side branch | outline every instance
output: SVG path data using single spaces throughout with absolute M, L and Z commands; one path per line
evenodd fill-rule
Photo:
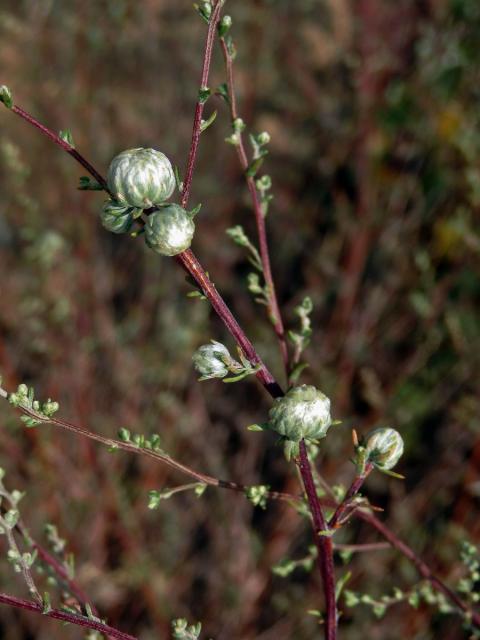
M 285 331 L 276 293 L 271 267 L 265 220 L 254 178 L 247 174 L 249 163 L 241 131 L 237 135 L 238 143 L 236 147 L 240 163 L 243 170 L 252 201 L 256 222 L 262 268 L 268 294 L 269 312 L 274 329 L 278 339 L 286 373 L 289 375 L 289 359 L 288 348 Z M 238 112 L 235 91 L 233 71 L 233 60 L 223 36 L 220 41 L 226 67 L 228 95 L 230 104 L 230 113 L 232 124 L 238 117 Z
M 34 602 L 0 593 L 0 604 L 4 604 L 29 611 L 35 612 L 51 618 L 100 632 L 111 638 L 118 640 L 137 640 L 136 637 L 122 632 L 99 621 L 93 619 L 56 609 L 44 610 L 41 605 Z
M 183 185 L 181 204 L 185 209 L 189 200 L 191 187 L 201 133 L 202 118 L 204 107 L 204 101 L 199 97 L 196 105 L 193 124 L 192 139 L 187 164 L 186 174 Z M 215 7 L 210 18 L 205 46 L 201 79 L 200 90 L 207 90 L 209 74 L 215 35 L 221 11 L 222 4 L 221 0 L 217 0 Z

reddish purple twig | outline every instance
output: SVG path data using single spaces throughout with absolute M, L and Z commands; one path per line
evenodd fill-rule
M 285 370 L 288 377 L 290 373 L 288 348 L 283 321 L 278 302 L 272 274 L 266 228 L 265 219 L 254 178 L 246 174 L 249 164 L 241 130 L 237 134 L 238 144 L 235 145 L 241 166 L 243 170 L 252 201 L 256 222 L 262 268 L 266 286 L 269 307 L 268 308 L 273 326 L 278 339 Z M 223 36 L 220 41 L 227 72 L 227 83 L 230 106 L 230 113 L 232 124 L 238 117 L 238 111 L 236 101 L 233 70 L 233 60 Z
M 122 632 L 101 622 L 96 621 L 83 616 L 77 615 L 53 608 L 49 611 L 44 611 L 41 605 L 36 603 L 5 594 L 0 593 L 0 604 L 4 604 L 18 608 L 42 614 L 48 617 L 100 632 L 118 640 L 137 640 L 136 637 Z
M 373 469 L 373 465 L 370 463 L 366 463 L 364 472 L 355 478 L 342 501 L 338 506 L 328 523 L 329 529 L 335 529 L 342 525 L 341 520 L 351 505 L 353 499 L 358 493 L 366 479 Z
M 189 198 L 201 132 L 201 125 L 205 101 L 199 98 L 196 105 L 193 123 L 192 138 L 190 149 L 187 162 L 187 167 L 183 186 L 181 203 L 183 208 L 186 208 Z M 200 86 L 200 90 L 204 90 L 208 89 L 208 81 L 214 41 L 218 22 L 220 15 L 222 3 L 217 0 L 210 19 L 207 33 Z
M 12 111 L 41 131 L 45 135 L 51 139 L 56 144 L 69 154 L 86 169 L 112 198 L 114 197 L 110 192 L 106 181 L 86 159 L 72 146 L 63 140 L 58 135 L 38 121 L 31 115 L 18 106 L 13 105 L 10 111 Z
M 314 532 L 314 538 L 318 553 L 317 557 L 320 571 L 323 581 L 326 607 L 325 624 L 325 640 L 336 640 L 337 620 L 334 565 L 333 552 L 333 544 L 331 536 L 327 534 L 328 528 L 317 493 L 308 457 L 305 441 L 301 439 L 299 448 L 300 452 L 298 463 L 313 520 Z

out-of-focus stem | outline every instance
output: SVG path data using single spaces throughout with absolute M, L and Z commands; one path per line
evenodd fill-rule
M 267 288 L 268 310 L 275 332 L 278 338 L 285 370 L 288 376 L 290 371 L 288 348 L 285 331 L 276 293 L 271 267 L 265 220 L 254 178 L 246 174 L 249 164 L 242 134 L 239 130 L 237 134 L 237 144 L 235 145 L 241 166 L 244 173 L 248 188 L 251 196 L 256 223 L 263 274 Z M 227 84 L 232 124 L 238 117 L 233 70 L 233 61 L 224 38 L 219 38 L 225 62 L 227 74 Z

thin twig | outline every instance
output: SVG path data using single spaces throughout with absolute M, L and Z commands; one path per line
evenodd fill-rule
M 475 626 L 480 629 L 480 613 L 475 611 L 467 604 L 435 575 L 427 564 L 404 542 L 383 523 L 379 519 L 369 512 L 363 509 L 357 509 L 355 515 L 371 525 L 395 548 L 399 551 L 414 564 L 420 576 L 429 581 L 434 588 L 455 604 L 457 608 L 464 612 L 465 616 L 470 619 Z
M 247 174 L 249 163 L 241 131 L 238 131 L 236 149 L 251 197 L 255 216 L 263 273 L 267 289 L 268 309 L 275 332 L 278 338 L 285 370 L 288 378 L 290 372 L 288 346 L 282 317 L 278 303 L 271 267 L 265 220 L 254 178 Z M 225 62 L 227 75 L 227 84 L 231 119 L 232 123 L 239 117 L 237 108 L 233 68 L 233 60 L 225 40 L 222 36 L 220 42 Z
M 48 617 L 100 632 L 117 640 L 137 640 L 136 637 L 122 632 L 101 622 L 82 616 L 77 615 L 56 609 L 46 610 L 39 604 L 2 593 L 0 593 L 0 603 L 26 610 L 36 612 Z
M 233 490 L 244 494 L 249 487 L 248 485 L 220 479 L 197 471 L 175 460 L 165 453 L 138 446 L 121 440 L 105 437 L 79 425 L 54 417 L 47 418 L 41 414 L 29 408 L 19 406 L 18 411 L 45 424 L 51 424 L 107 446 L 113 451 L 121 450 L 150 458 L 167 465 L 171 468 L 192 478 L 200 483 L 220 488 Z M 299 496 L 270 490 L 265 496 L 269 499 L 281 500 L 290 502 L 300 499 Z M 68 576 L 57 564 L 54 568 L 61 574 L 65 580 Z M 46 551 L 42 549 L 42 555 L 48 556 Z M 53 559 L 49 556 L 49 564 L 52 564 Z
M 183 185 L 181 204 L 183 208 L 186 208 L 189 198 L 201 132 L 202 117 L 204 108 L 205 101 L 199 97 L 196 105 L 193 123 L 192 137 L 190 149 L 188 157 L 186 173 Z M 221 0 L 217 0 L 210 18 L 205 46 L 200 86 L 200 90 L 207 90 L 214 40 L 222 5 Z
M 106 181 L 96 170 L 76 149 L 61 138 L 54 132 L 42 124 L 31 115 L 16 105 L 12 105 L 11 111 L 19 116 L 23 119 L 31 124 L 52 140 L 56 144 L 69 154 L 86 169 L 112 198 L 114 197 L 109 190 Z
M 345 496 L 330 519 L 328 525 L 330 529 L 336 529 L 343 524 L 342 519 L 352 504 L 353 499 L 355 498 L 366 479 L 373 469 L 373 465 L 367 462 L 364 472 L 356 476 L 345 495 Z

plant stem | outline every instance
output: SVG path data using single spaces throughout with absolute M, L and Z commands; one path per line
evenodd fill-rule
M 237 134 L 238 144 L 235 145 L 241 166 L 243 170 L 252 201 L 256 222 L 262 268 L 267 290 L 268 310 L 276 334 L 278 338 L 285 370 L 288 378 L 290 370 L 288 348 L 283 321 L 278 303 L 271 267 L 265 220 L 254 179 L 246 174 L 249 164 L 241 130 Z M 238 118 L 233 69 L 233 61 L 224 38 L 219 38 L 225 62 L 227 74 L 227 83 L 230 106 L 230 114 L 232 123 Z
M 68 153 L 85 168 L 112 198 L 114 198 L 108 188 L 107 182 L 85 158 L 73 147 L 62 139 L 55 133 L 37 120 L 31 115 L 16 105 L 12 105 L 11 111 L 38 129 L 55 143 Z
M 331 536 L 327 534 L 328 528 L 318 497 L 308 457 L 305 441 L 301 439 L 299 449 L 300 453 L 298 464 L 302 477 L 314 525 L 314 538 L 318 553 L 318 563 L 323 582 L 326 608 L 325 623 L 325 640 L 336 640 L 337 620 L 335 582 L 333 551 L 333 542 Z
M 335 529 L 342 525 L 341 520 L 347 510 L 351 505 L 353 499 L 358 493 L 364 482 L 373 469 L 373 465 L 370 463 L 366 463 L 364 472 L 355 478 L 342 501 L 338 506 L 328 523 L 329 529 Z
M 2 593 L 0 593 L 0 604 L 4 604 L 18 608 L 39 613 L 45 616 L 65 622 L 97 631 L 117 640 L 137 640 L 135 637 L 120 631 L 101 622 L 98 622 L 89 618 L 56 609 L 52 609 L 49 611 L 44 611 L 42 605 Z
M 190 275 L 200 287 L 214 309 L 249 361 L 254 366 L 262 366 L 255 375 L 270 394 L 274 398 L 280 397 L 284 395 L 283 391 L 261 359 L 254 347 L 241 328 L 228 307 L 216 289 L 198 260 L 190 249 L 176 256 L 177 260 Z
M 183 208 L 186 208 L 190 195 L 191 187 L 201 132 L 202 117 L 205 103 L 203 100 L 199 99 L 196 104 L 193 125 L 191 145 L 188 157 L 185 178 L 183 184 L 182 196 L 181 203 Z M 214 41 L 218 22 L 223 2 L 217 0 L 210 18 L 205 46 L 200 86 L 201 91 L 207 89 Z

